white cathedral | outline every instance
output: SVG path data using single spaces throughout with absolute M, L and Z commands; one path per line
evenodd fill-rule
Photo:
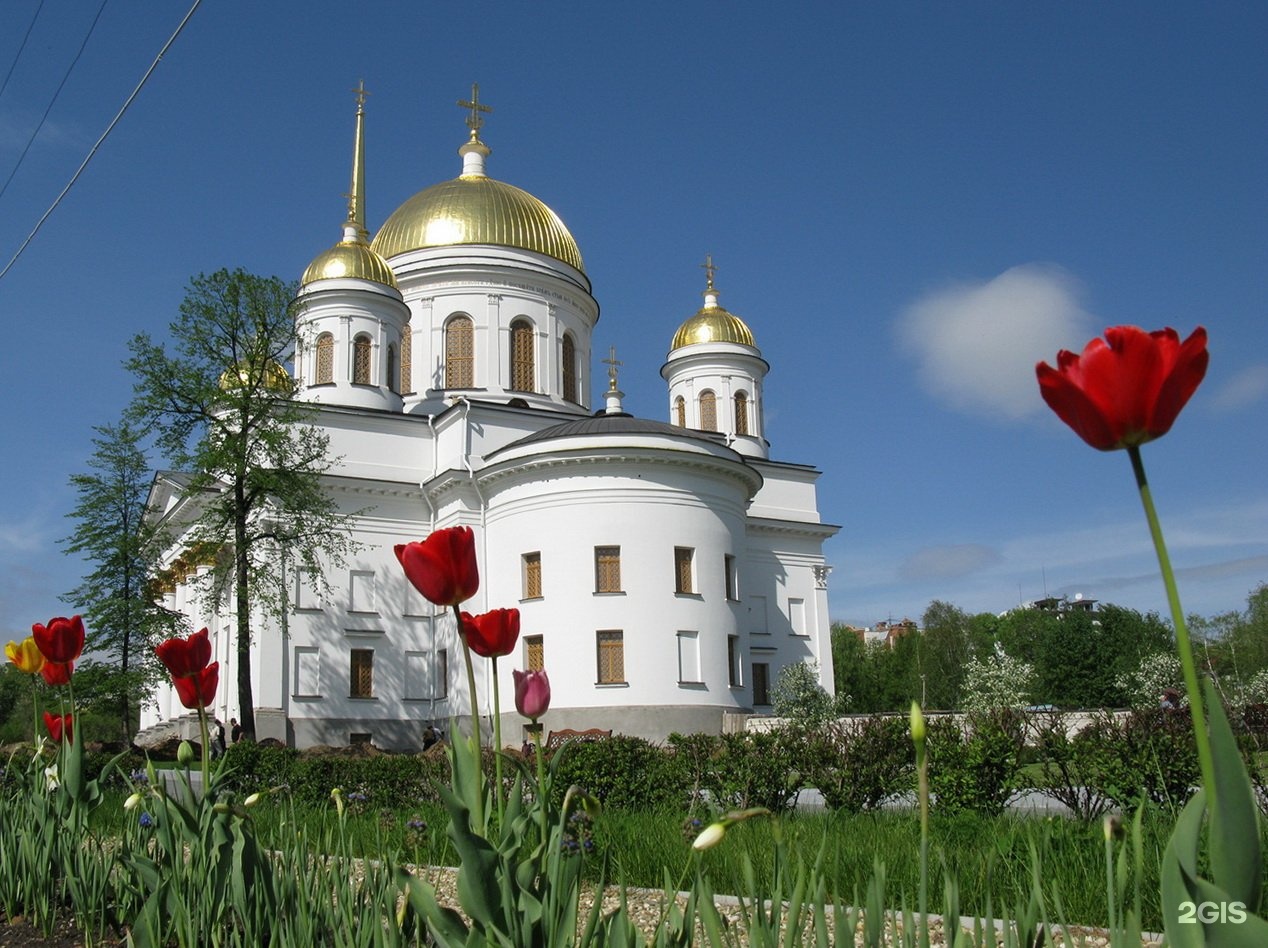
M 256 617 L 251 659 L 257 736 L 299 747 L 367 742 L 395 750 L 418 747 L 425 724 L 470 719 L 466 677 L 452 614 L 425 601 L 405 579 L 392 548 L 447 526 L 468 525 L 475 533 L 482 585 L 468 612 L 516 606 L 523 620 L 517 652 L 499 662 L 504 739 L 519 744 L 525 722 L 514 710 L 511 668 L 547 669 L 553 695 L 546 728 L 600 728 L 660 741 L 672 732 L 720 732 L 728 715 L 770 712 L 771 689 L 784 666 L 814 662 L 829 693 L 833 679 L 823 542 L 839 530 L 819 519 L 815 467 L 770 459 L 763 414 L 766 363 L 747 323 L 721 306 L 709 260 L 703 306 L 676 328 L 666 323 L 665 420 L 640 419 L 623 411 L 613 354 L 602 399 L 593 404 L 592 339 L 600 313 L 577 243 L 558 216 L 534 196 L 485 174 L 490 149 L 480 138 L 483 111 L 474 89 L 460 175 L 421 190 L 394 211 L 370 240 L 364 213 L 364 94 L 358 96 L 351 193 L 342 240 L 308 265 L 298 291 L 294 373 L 299 398 L 311 403 L 335 461 L 324 482 L 341 509 L 352 514 L 358 553 L 322 586 L 301 572 L 290 579 L 291 603 L 282 622 Z M 237 715 L 233 616 L 201 601 L 190 578 L 168 586 L 164 605 L 211 629 L 222 682 L 213 712 L 224 722 Z M 155 514 L 177 521 L 184 499 L 179 476 L 158 475 L 150 499 Z M 143 727 L 188 716 L 166 686 L 143 716 Z M 477 659 L 478 699 L 487 732 L 494 707 L 487 661 Z

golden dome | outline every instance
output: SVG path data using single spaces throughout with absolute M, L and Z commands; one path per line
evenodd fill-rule
M 345 239 L 314 259 L 303 274 L 301 284 L 306 285 L 322 279 L 352 278 L 365 280 L 397 288 L 397 284 L 393 272 L 382 257 L 361 241 Z
M 716 304 L 705 306 L 682 324 L 673 337 L 671 351 L 691 344 L 720 342 L 741 344 L 755 348 L 755 342 L 752 332 L 742 319 Z
M 280 393 L 289 393 L 293 390 L 291 377 L 285 368 L 275 360 L 270 359 L 264 367 L 263 389 Z M 240 362 L 226 371 L 219 377 L 219 386 L 223 392 L 234 388 L 243 388 L 251 386 L 251 367 L 245 362 Z
M 560 218 L 545 204 L 523 190 L 480 174 L 465 174 L 457 178 L 431 186 L 410 198 L 387 219 L 370 246 L 385 260 L 412 250 L 441 246 L 481 244 L 511 247 L 532 251 L 561 261 L 584 273 L 584 266 L 578 245 Z

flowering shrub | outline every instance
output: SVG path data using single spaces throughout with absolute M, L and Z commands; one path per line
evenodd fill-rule
M 1000 643 L 996 642 L 993 656 L 985 661 L 974 655 L 966 665 L 960 706 L 969 714 L 986 713 L 999 709 L 1021 709 L 1029 704 L 1034 680 L 1034 669 L 1029 663 L 1009 656 Z

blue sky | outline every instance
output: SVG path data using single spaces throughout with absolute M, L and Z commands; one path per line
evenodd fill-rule
M 1207 379 L 1169 436 L 1143 449 L 1188 610 L 1206 615 L 1244 607 L 1247 593 L 1268 579 L 1268 57 L 1268 8 L 1260 3 L 750 3 L 250 3 L 207 0 L 61 205 L 0 284 L 0 372 L 6 400 L 0 426 L 0 638 L 59 613 L 83 566 L 58 552 L 75 498 L 67 477 L 86 468 L 93 425 L 115 422 L 132 388 L 120 364 L 133 333 L 164 333 L 192 275 L 226 266 L 292 278 L 340 236 L 351 149 L 354 85 L 366 82 L 368 219 L 372 230 L 416 190 L 458 174 L 464 115 L 454 104 L 480 82 L 492 176 L 527 189 L 559 212 L 580 244 L 602 310 L 594 351 L 618 347 L 627 411 L 660 418 L 666 402 L 659 370 L 675 328 L 701 304 L 704 254 L 713 254 L 722 304 L 748 321 L 768 362 L 767 425 L 774 457 L 818 465 L 822 516 L 844 528 L 827 546 L 832 617 L 858 624 L 920 616 L 933 598 L 973 611 L 1000 611 L 1040 595 L 1070 593 L 1165 613 L 1166 605 L 1126 455 L 1090 450 L 1041 405 L 1032 367 L 1118 323 L 1209 329 L 1212 358 Z M 110 3 L 0 203 L 0 268 L 9 261 L 176 28 L 186 2 Z M 0 98 L 0 180 L 9 176 L 87 32 L 99 4 L 46 4 Z M 11 0 L 0 7 L 0 70 L 9 70 L 38 0 Z

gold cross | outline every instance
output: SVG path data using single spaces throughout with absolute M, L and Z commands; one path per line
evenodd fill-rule
M 371 93 L 365 90 L 364 85 L 364 80 L 359 80 L 359 84 L 356 89 L 352 90 L 357 99 L 358 111 L 362 111 L 366 99 Z
M 609 358 L 600 361 L 610 366 L 608 371 L 610 383 L 610 391 L 616 391 L 617 387 L 617 367 L 623 365 L 622 361 L 616 359 L 616 352 L 614 344 L 610 349 Z
M 481 113 L 491 113 L 493 108 L 480 103 L 478 95 L 478 84 L 473 82 L 471 100 L 458 100 L 457 105 L 462 108 L 470 110 L 470 114 L 466 121 L 466 125 L 471 131 L 473 140 L 478 139 L 478 132 L 484 123 Z
M 714 275 L 718 268 L 713 264 L 711 254 L 706 253 L 706 263 L 700 265 L 706 270 L 707 278 L 707 289 L 711 290 L 714 289 Z

